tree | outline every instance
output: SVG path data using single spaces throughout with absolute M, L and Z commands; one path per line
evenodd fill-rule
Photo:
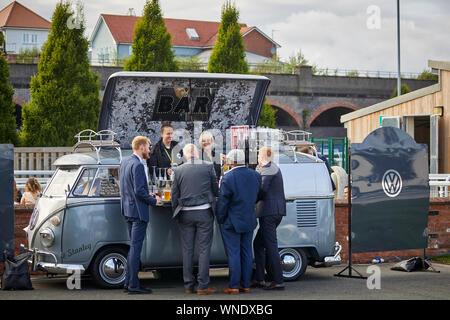
M 12 87 L 8 82 L 9 75 L 9 71 L 7 62 L 4 56 L 3 51 L 0 51 L 0 143 L 4 144 L 9 143 L 13 144 L 17 146 L 19 143 L 19 139 L 16 128 L 16 119 L 14 115 L 15 110 L 15 106 L 13 102 L 14 89 Z M 4 38 L 2 32 L 0 32 L 0 50 L 3 46 Z
M 179 71 L 178 65 L 175 59 L 171 44 L 171 35 L 167 32 L 160 8 L 158 0 L 147 0 L 144 9 L 142 18 L 136 23 L 132 47 L 132 56 L 125 62 L 124 70 L 129 71 L 145 71 L 168 72 L 175 72 Z
M 420 80 L 433 80 L 438 81 L 438 75 L 431 72 L 427 70 L 425 70 L 419 75 L 418 75 L 417 79 Z
M 221 22 L 219 29 L 217 41 L 213 49 L 208 66 L 208 72 L 213 73 L 223 73 L 244 74 L 248 73 L 248 65 L 245 59 L 246 55 L 245 50 L 240 32 L 241 27 L 238 22 L 239 17 L 239 13 L 237 9 L 230 1 L 226 1 L 222 7 Z
M 70 146 L 75 142 L 74 135 L 84 129 L 96 129 L 100 107 L 98 75 L 91 72 L 88 54 L 88 40 L 84 37 L 85 25 L 82 7 L 78 4 L 78 22 L 76 26 L 69 25 L 73 14 L 69 2 L 61 1 L 56 6 L 52 19 L 51 31 L 46 42 L 43 46 L 38 68 L 38 74 L 32 77 L 30 85 L 31 100 L 23 107 L 23 140 L 25 146 Z
M 269 104 L 264 100 L 260 115 L 258 122 L 258 126 L 263 127 L 271 128 L 275 128 L 276 126 L 276 117 L 275 119 L 276 110 Z
M 182 58 L 178 58 L 176 59 L 179 66 L 180 70 L 185 71 L 197 72 L 202 70 L 204 65 L 200 61 L 198 57 L 199 56 L 188 56 L 190 57 Z
M 401 86 L 401 95 L 411 92 L 410 88 L 404 83 L 402 83 Z M 396 86 L 393 92 L 390 97 L 390 98 L 394 98 L 397 97 L 397 93 L 398 91 Z

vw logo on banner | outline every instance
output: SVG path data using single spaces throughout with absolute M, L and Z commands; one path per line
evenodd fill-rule
M 387 196 L 392 197 L 396 197 L 401 192 L 402 188 L 402 179 L 400 175 L 396 170 L 391 169 L 387 171 L 386 171 L 382 179 L 382 186 L 384 191 Z

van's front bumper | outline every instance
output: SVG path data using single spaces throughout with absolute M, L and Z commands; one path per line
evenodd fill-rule
M 85 271 L 84 265 L 66 264 L 59 264 L 55 255 L 55 254 L 48 252 L 36 249 L 27 249 L 24 245 L 20 245 L 22 249 L 32 253 L 31 257 L 28 261 L 31 265 L 33 271 L 41 271 L 46 272 L 50 274 L 73 274 L 74 272 L 78 272 L 82 275 Z M 46 257 L 51 257 L 54 262 L 41 261 Z
M 81 274 L 85 273 L 85 269 L 82 265 L 64 264 L 58 264 L 43 262 L 38 262 L 34 265 L 37 271 L 42 271 L 46 272 L 50 274 L 73 274 L 74 272 L 78 272 Z

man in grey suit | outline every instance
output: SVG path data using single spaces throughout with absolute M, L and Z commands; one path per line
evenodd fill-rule
M 197 148 L 192 144 L 188 144 L 183 149 L 183 155 L 186 160 L 184 164 L 174 169 L 174 179 L 172 187 L 172 207 L 174 212 L 173 217 L 177 219 L 180 231 L 180 236 L 183 254 L 183 274 L 185 290 L 186 293 L 193 293 L 196 281 L 193 272 L 193 264 L 194 246 L 197 245 L 199 254 L 199 265 L 197 294 L 206 294 L 215 293 L 217 289 L 209 288 L 209 273 L 210 253 L 213 235 L 215 199 L 218 195 L 218 184 L 213 164 L 205 161 L 199 160 L 199 153 Z

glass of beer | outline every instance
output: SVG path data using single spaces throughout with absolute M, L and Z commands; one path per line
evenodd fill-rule
M 164 197 L 164 201 L 170 201 L 171 199 L 171 190 L 169 189 L 164 189 L 163 192 Z

